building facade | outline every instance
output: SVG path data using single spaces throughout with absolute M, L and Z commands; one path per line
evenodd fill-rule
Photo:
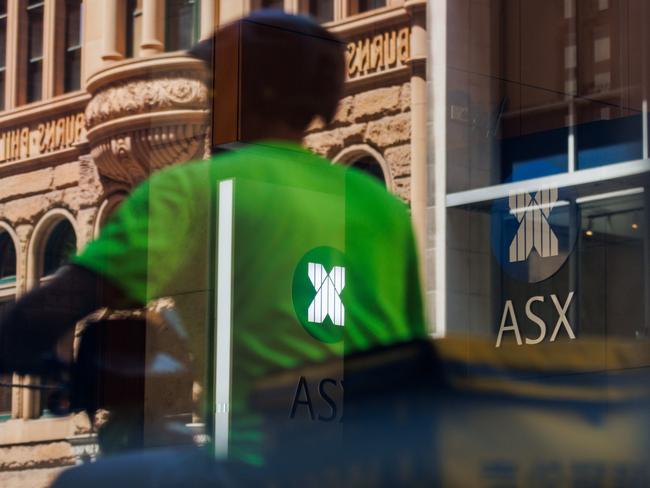
M 340 0 L 318 1 L 294 0 L 8 0 L 0 2 L 0 306 L 5 306 L 45 280 L 73 253 L 97 235 L 104 221 L 135 186 L 155 170 L 208 156 L 210 143 L 210 129 L 207 78 L 202 63 L 185 55 L 185 50 L 220 26 L 257 8 L 276 8 L 312 15 L 346 41 L 348 58 L 346 93 L 333 124 L 313 123 L 305 138 L 306 146 L 339 164 L 354 165 L 377 177 L 410 205 L 422 255 L 425 249 L 427 198 L 427 42 L 425 1 L 415 0 Z M 95 452 L 89 420 L 82 415 L 61 418 L 50 416 L 37 390 L 26 388 L 0 388 L 0 485 L 44 485 L 60 470 Z M 1 378 L 6 383 L 31 385 L 38 379 L 17 376 Z

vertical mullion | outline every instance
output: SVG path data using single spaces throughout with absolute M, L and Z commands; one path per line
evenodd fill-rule
M 58 90 L 57 76 L 61 74 L 56 72 L 56 66 L 60 66 L 62 55 L 62 51 L 56 37 L 56 13 L 61 6 L 64 0 L 53 0 L 45 3 L 42 8 L 43 22 L 43 30 L 42 35 L 43 45 L 41 48 L 42 57 L 41 66 L 42 73 L 41 74 L 41 99 L 45 100 L 52 97 Z
M 226 180 L 219 183 L 217 233 L 216 286 L 215 339 L 214 350 L 215 380 L 214 389 L 215 393 L 214 402 L 214 426 L 213 441 L 215 457 L 227 459 L 229 444 L 232 370 L 232 308 L 233 224 L 233 180 Z
M 192 44 L 195 44 L 201 37 L 201 0 L 193 0 L 192 15 L 193 13 L 192 26 L 193 30 L 192 35 Z
M 575 85 L 573 93 L 565 94 L 565 99 L 568 99 L 568 129 L 567 152 L 567 170 L 570 174 L 576 170 L 577 142 L 576 126 L 577 120 L 575 103 L 575 99 L 578 94 L 579 83 L 580 49 L 578 31 L 578 6 L 576 0 L 567 0 L 572 3 L 570 7 L 572 15 L 569 20 L 570 23 L 568 39 L 573 38 L 573 44 L 575 47 L 575 65 L 571 69 L 571 75 Z
M 644 98 L 642 102 L 642 132 L 643 154 L 643 158 L 644 160 L 648 159 L 649 155 L 648 140 L 648 106 L 647 99 Z
M 4 60 L 3 64 L 0 68 L 1 72 L 0 76 L 2 77 L 2 87 L 3 93 L 0 94 L 2 99 L 0 106 L 0 111 L 5 110 L 6 102 L 6 82 L 7 84 L 6 75 L 7 55 L 8 33 L 8 24 L 7 13 L 6 9 L 7 5 L 5 3 L 5 12 L 0 18 L 0 22 L 4 23 L 4 45 L 0 46 L 0 48 L 3 52 L 3 56 Z

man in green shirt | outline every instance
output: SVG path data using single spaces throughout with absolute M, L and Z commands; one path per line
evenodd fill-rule
M 53 281 L 23 298 L 0 324 L 0 368 L 39 373 L 35 358 L 85 315 L 102 306 L 143 305 L 155 298 L 172 297 L 200 364 L 209 362 L 209 339 L 221 312 L 226 312 L 231 361 L 228 457 L 254 464 L 261 464 L 259 422 L 246 404 L 257 379 L 270 373 L 424 336 L 425 331 L 415 246 L 407 207 L 370 176 L 340 165 L 335 165 L 299 146 L 307 125 L 316 117 L 331 121 L 343 90 L 345 60 L 343 46 L 336 37 L 307 18 L 262 11 L 224 28 L 215 35 L 216 54 L 232 38 L 240 39 L 238 136 L 244 147 L 201 161 L 174 166 L 155 174 L 133 191 L 100 233 Z M 205 43 L 196 52 L 203 56 L 210 51 Z M 214 297 L 225 290 L 229 294 L 220 302 Z M 215 110 L 219 110 L 219 92 L 215 92 Z M 219 354 L 219 332 L 215 352 Z

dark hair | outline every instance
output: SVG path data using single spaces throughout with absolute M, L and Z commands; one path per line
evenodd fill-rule
M 238 56 L 240 111 L 240 120 L 244 123 L 249 116 L 268 121 L 281 121 L 298 130 L 304 129 L 314 117 L 321 116 L 326 122 L 332 119 L 343 91 L 345 60 L 343 43 L 337 37 L 306 16 L 290 15 L 280 11 L 261 10 L 219 30 L 214 37 L 195 46 L 190 53 L 210 64 L 212 60 L 212 42 L 232 42 L 233 35 L 237 36 Z M 216 59 L 215 66 L 219 69 L 220 62 Z

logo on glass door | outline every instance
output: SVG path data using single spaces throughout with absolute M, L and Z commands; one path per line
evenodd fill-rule
M 302 257 L 295 269 L 293 278 L 292 293 L 294 309 L 298 320 L 306 331 L 313 337 L 322 342 L 332 343 L 342 340 L 346 317 L 345 297 L 346 289 L 346 272 L 347 268 L 344 253 L 327 245 L 310 250 Z
M 495 200 L 492 206 L 491 217 L 491 238 L 493 254 L 505 272 L 518 280 L 530 283 L 540 282 L 549 278 L 561 269 L 572 251 L 578 236 L 580 222 L 576 210 L 575 196 L 572 189 L 549 187 L 530 192 L 526 191 L 513 192 L 508 197 Z
M 558 239 L 549 222 L 549 217 L 558 199 L 558 189 L 545 189 L 533 194 L 526 193 L 509 196 L 509 208 L 519 222 L 519 226 L 509 248 L 509 263 L 527 260 L 534 249 L 540 257 L 545 258 L 558 255 Z

